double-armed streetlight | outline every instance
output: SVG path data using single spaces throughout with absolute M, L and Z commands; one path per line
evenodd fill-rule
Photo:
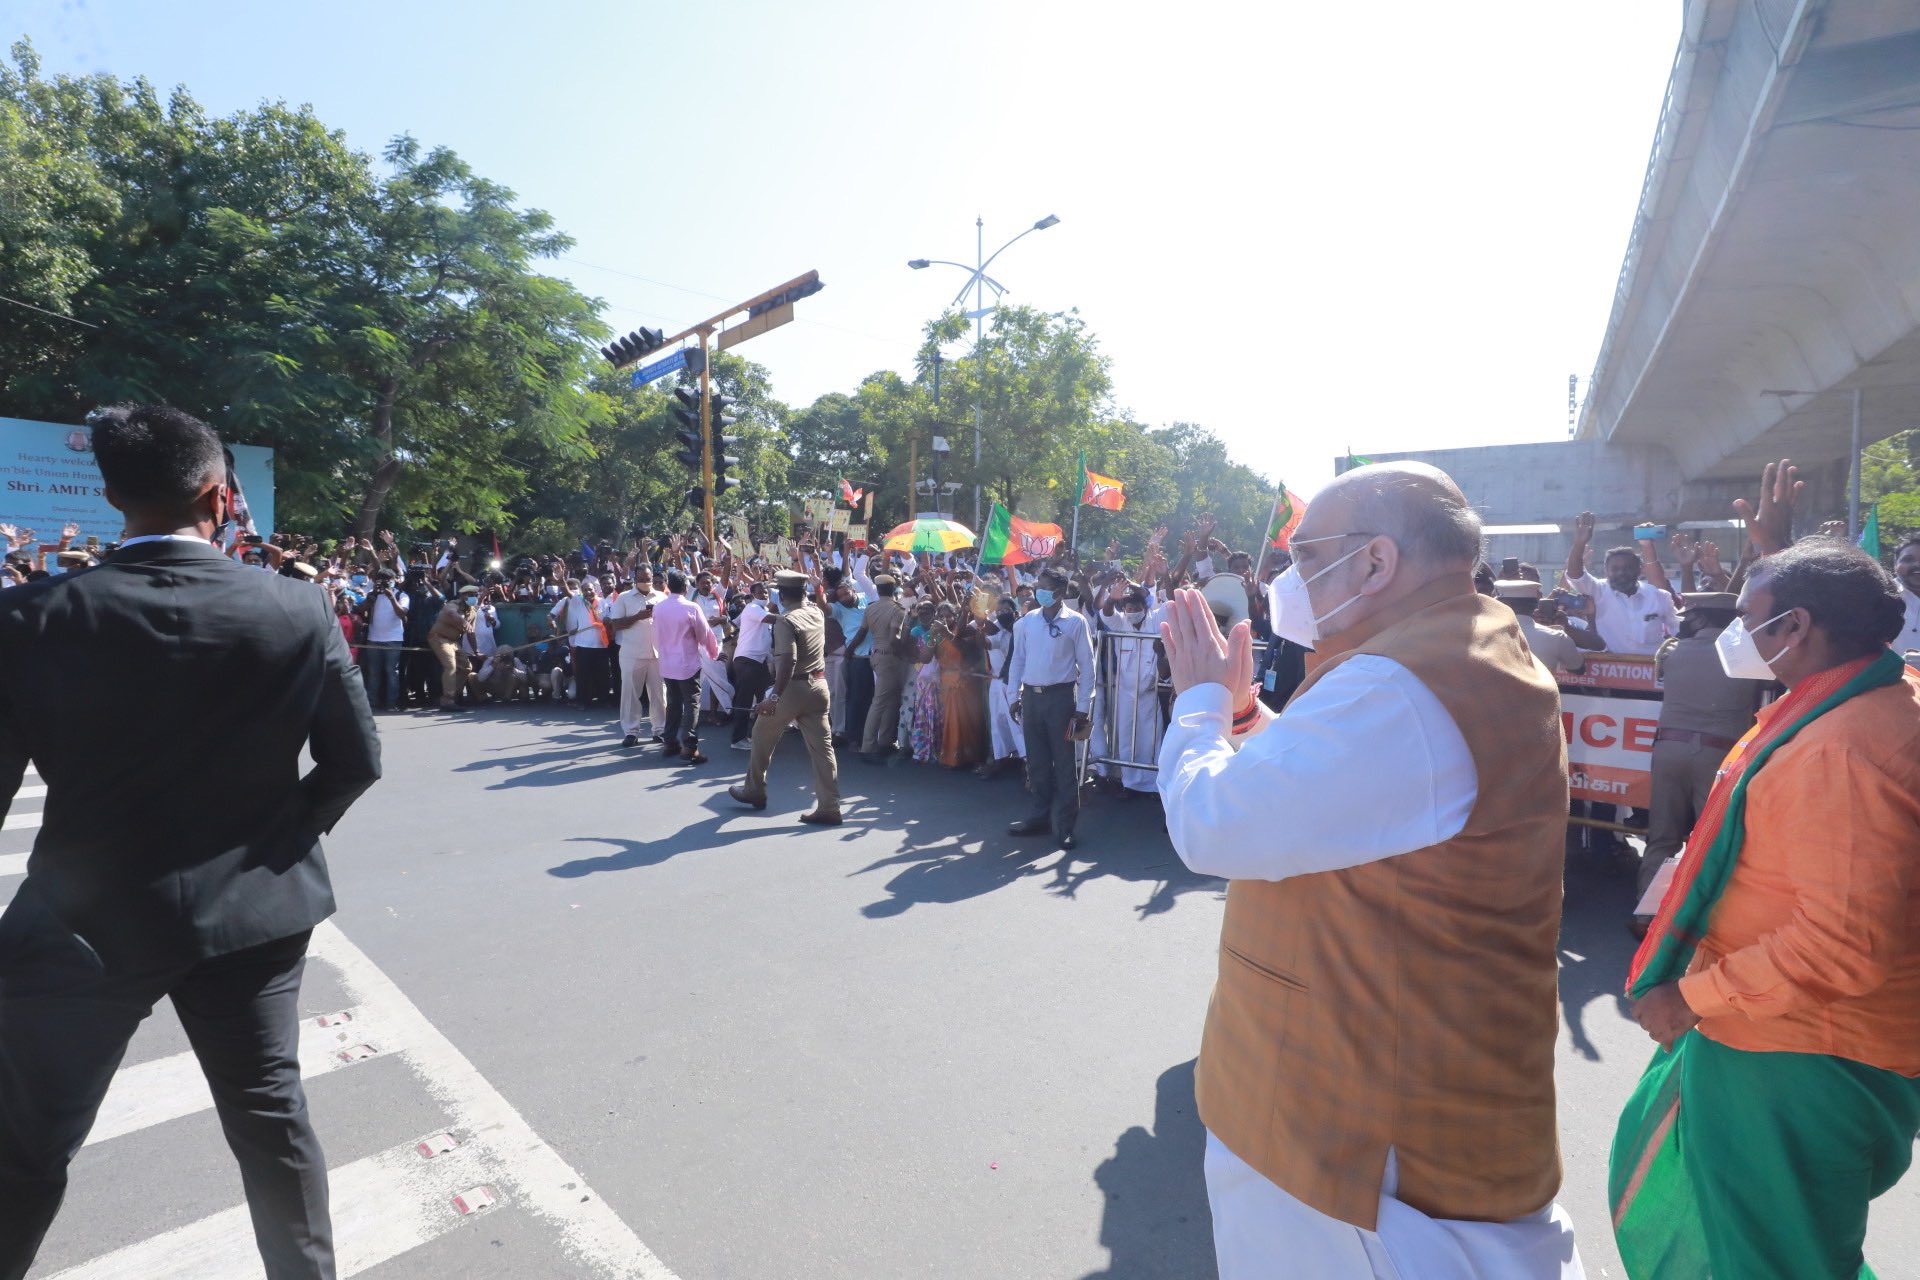
M 985 255 L 983 219 L 976 217 L 976 264 L 970 267 L 957 261 L 920 258 L 910 260 L 907 265 L 916 270 L 935 265 L 953 266 L 969 273 L 969 278 L 949 305 L 956 307 L 964 303 L 969 291 L 974 292 L 974 308 L 964 314 L 976 322 L 976 357 L 984 345 L 984 318 L 992 309 L 985 305 L 985 291 L 991 287 L 997 305 L 1007 288 L 986 274 L 986 270 L 1001 253 L 1028 234 L 1055 226 L 1061 219 L 1050 214 L 1019 233 L 990 255 Z M 979 530 L 982 516 L 982 492 L 979 480 L 982 452 L 982 409 L 980 381 L 976 379 L 976 402 L 974 408 L 974 456 L 975 486 L 974 529 Z

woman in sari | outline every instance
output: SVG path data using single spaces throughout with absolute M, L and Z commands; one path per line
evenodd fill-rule
M 986 644 L 977 624 L 970 620 L 935 644 L 935 658 L 939 671 L 944 723 L 939 759 L 946 768 L 967 768 L 987 759 L 987 717 L 984 657 Z
M 909 688 L 910 696 L 902 699 L 908 710 L 909 722 L 903 740 L 910 743 L 912 758 L 917 762 L 927 763 L 937 760 L 943 736 L 943 710 L 941 701 L 939 664 L 933 660 L 934 650 L 946 631 L 932 601 L 922 601 L 916 612 L 916 621 L 909 632 L 919 644 L 918 664 Z

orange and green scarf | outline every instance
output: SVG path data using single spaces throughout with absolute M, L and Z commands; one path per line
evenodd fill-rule
M 1812 721 L 1858 694 L 1901 682 L 1903 661 L 1890 649 L 1873 658 L 1843 664 L 1802 680 L 1737 743 L 1722 765 L 1705 806 L 1688 839 L 1673 880 L 1631 966 L 1626 994 L 1638 1000 L 1654 987 L 1683 977 L 1735 864 L 1744 839 L 1746 798 L 1751 780 L 1773 754 Z

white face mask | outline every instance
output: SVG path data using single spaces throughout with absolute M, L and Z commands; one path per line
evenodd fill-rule
M 1322 636 L 1318 625 L 1360 599 L 1362 593 L 1357 593 L 1341 604 L 1323 614 L 1315 616 L 1308 588 L 1311 582 L 1319 580 L 1366 549 L 1369 541 L 1323 568 L 1310 579 L 1302 579 L 1296 564 L 1290 566 L 1272 582 L 1269 588 L 1271 625 L 1275 635 L 1308 649 L 1313 649 Z M 1296 541 L 1295 545 L 1333 540 L 1344 535 L 1331 535 L 1324 538 Z
M 1768 681 L 1777 679 L 1771 666 L 1794 647 L 1792 643 L 1785 645 L 1769 659 L 1759 653 L 1754 632 L 1764 630 L 1792 612 L 1788 610 L 1749 630 L 1743 618 L 1737 618 L 1716 637 L 1715 647 L 1724 672 L 1729 678 Z

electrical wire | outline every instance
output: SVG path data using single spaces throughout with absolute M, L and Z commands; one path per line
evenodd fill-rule
M 63 320 L 92 329 L 102 329 L 100 324 L 84 321 L 72 316 L 54 312 L 6 295 L 0 295 L 0 300 L 49 317 Z

